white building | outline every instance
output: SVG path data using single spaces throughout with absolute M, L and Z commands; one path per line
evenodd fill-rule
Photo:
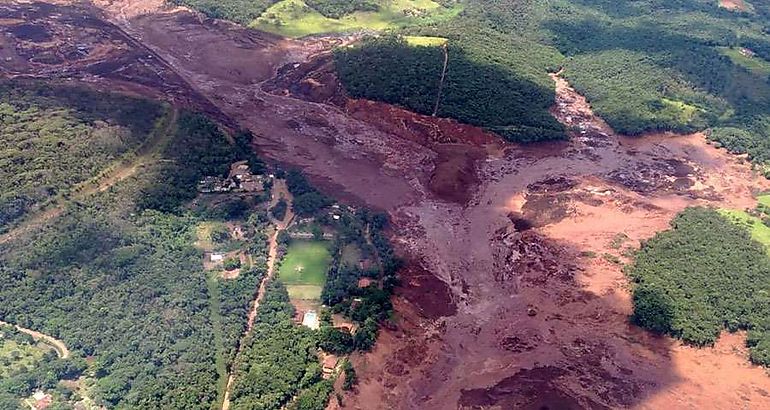
M 303 325 L 311 329 L 316 330 L 320 328 L 320 325 L 317 313 L 315 310 L 310 310 L 304 313 L 303 318 L 302 325 Z

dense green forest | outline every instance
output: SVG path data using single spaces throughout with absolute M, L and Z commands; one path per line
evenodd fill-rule
M 463 122 L 488 128 L 511 140 L 526 141 L 565 138 L 563 127 L 547 112 L 554 99 L 553 89 L 521 76 L 510 68 L 515 62 L 495 48 L 468 47 L 464 37 L 450 37 L 447 49 L 448 61 L 443 87 L 439 88 L 444 62 L 444 49 L 437 47 L 410 46 L 403 38 L 390 36 L 370 39 L 355 47 L 338 49 L 335 55 L 335 62 L 341 80 L 350 94 L 355 97 L 373 99 L 403 106 L 419 113 L 430 115 L 437 106 L 436 115 L 458 119 Z
M 260 306 L 253 329 L 244 343 L 244 348 L 236 365 L 237 371 L 233 388 L 231 405 L 234 410 L 257 409 L 281 409 L 297 394 L 305 390 L 315 390 L 317 385 L 326 385 L 321 376 L 321 368 L 316 354 L 317 340 L 315 332 L 303 326 L 297 326 L 293 321 L 294 309 L 284 286 L 279 281 L 273 280 L 267 286 L 267 290 Z M 321 397 L 323 405 L 319 408 L 324 409 L 330 389 Z
M 41 331 L 62 339 L 77 357 L 93 357 L 88 369 L 95 379 L 94 399 L 111 407 L 134 408 L 208 409 L 217 397 L 217 356 L 232 360 L 237 340 L 243 330 L 247 308 L 257 282 L 264 274 L 264 237 L 256 235 L 251 247 L 258 261 L 237 279 L 225 284 L 220 288 L 222 328 L 214 328 L 206 273 L 202 269 L 200 251 L 195 248 L 196 228 L 202 216 L 186 211 L 182 205 L 195 194 L 195 182 L 202 175 L 224 173 L 233 159 L 241 159 L 239 145 L 231 146 L 217 126 L 200 115 L 185 113 L 180 117 L 176 133 L 164 152 L 165 160 L 143 168 L 139 174 L 94 197 L 74 204 L 52 223 L 4 245 L 0 263 L 0 317 L 4 320 Z M 23 393 L 45 386 L 51 381 L 30 379 Z M 215 334 L 222 334 L 221 351 L 214 348 Z M 253 218 L 256 230 L 261 229 L 262 218 Z
M 423 35 L 447 38 L 448 67 L 437 114 L 491 129 L 512 140 L 529 141 L 564 137 L 563 129 L 549 117 L 547 110 L 553 101 L 553 84 L 546 74 L 563 68 L 562 75 L 591 102 L 597 112 L 618 132 L 634 135 L 652 131 L 692 132 L 707 129 L 709 137 L 735 152 L 748 153 L 757 164 L 770 163 L 770 74 L 754 68 L 770 64 L 770 6 L 758 1 L 749 12 L 728 11 L 712 0 L 667 1 L 647 0 L 620 2 L 609 0 L 470 0 L 462 2 L 462 12 L 449 19 L 416 20 L 390 29 L 392 34 Z M 381 100 L 431 115 L 438 97 L 438 84 L 444 61 L 441 48 L 413 47 L 387 36 L 336 52 L 337 67 L 344 85 L 353 96 Z M 224 17 L 243 22 L 265 9 L 260 2 L 246 8 L 252 13 L 248 19 L 229 15 Z M 359 2 L 323 2 L 342 13 Z M 755 56 L 733 58 L 743 47 Z M 319 33 L 329 28 L 319 24 Z M 454 2 L 441 2 L 449 8 Z M 232 6 L 236 1 L 223 2 Z
M 326 17 L 337 19 L 356 11 L 379 11 L 379 6 L 377 3 L 364 0 L 306 0 L 305 3 Z
M 185 6 L 198 10 L 210 17 L 215 18 L 231 20 L 240 24 L 247 25 L 262 14 L 267 8 L 279 0 L 177 0 L 168 0 L 170 3 L 178 5 Z
M 447 37 L 449 41 L 449 60 L 446 87 L 438 113 L 497 131 L 502 135 L 517 140 L 530 140 L 557 136 L 550 132 L 540 135 L 532 126 L 548 129 L 545 111 L 552 102 L 551 85 L 543 82 L 547 72 L 560 68 L 576 89 L 587 97 L 594 107 L 617 131 L 628 134 L 662 130 L 689 132 L 713 127 L 712 138 L 737 151 L 750 153 L 757 161 L 765 162 L 769 154 L 767 114 L 770 109 L 770 85 L 768 77 L 733 62 L 724 52 L 725 48 L 747 47 L 756 53 L 756 59 L 768 56 L 768 38 L 761 16 L 725 11 L 710 1 L 671 2 L 643 1 L 621 3 L 597 0 L 543 2 L 502 0 L 490 2 L 469 2 L 464 12 L 455 21 L 401 30 L 405 33 Z M 381 41 L 371 41 L 358 48 L 338 51 L 337 66 L 344 84 L 352 95 L 399 104 L 425 114 L 436 94 L 434 86 L 441 61 L 438 50 L 425 50 L 420 47 L 383 47 Z M 519 125 L 521 131 L 513 135 L 494 126 L 507 121 Z M 743 130 L 748 140 L 733 137 L 735 128 Z M 453 104 L 453 87 L 457 87 L 457 102 Z M 400 61 L 406 64 L 392 65 L 387 61 Z
M 747 329 L 749 333 L 747 343 L 750 348 L 750 358 L 755 363 L 770 366 L 770 259 L 764 246 L 753 240 L 747 229 L 733 223 L 714 210 L 702 208 L 687 208 L 671 222 L 672 229 L 658 234 L 643 245 L 628 271 L 635 284 L 633 292 L 634 311 L 632 322 L 659 333 L 666 333 L 692 344 L 700 346 L 714 344 L 723 328 L 732 331 Z
M 164 111 L 161 105 L 147 100 L 127 97 L 115 94 L 102 94 L 79 87 L 27 81 L 6 81 L 0 82 L 0 136 L 3 146 L 0 156 L 0 232 L 7 228 L 9 224 L 25 215 L 33 206 L 42 204 L 58 195 L 67 195 L 75 185 L 93 178 L 110 163 L 142 144 L 154 129 L 156 120 L 160 118 Z

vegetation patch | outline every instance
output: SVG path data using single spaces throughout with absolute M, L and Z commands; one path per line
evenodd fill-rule
M 16 342 L 9 337 L 3 336 L 0 340 L 0 377 L 6 378 L 35 367 L 43 358 L 45 352 L 50 351 L 50 349 L 43 346 L 37 346 L 33 343 Z
M 770 254 L 770 229 L 760 217 L 751 214 L 745 211 L 724 209 L 720 209 L 719 213 L 735 224 L 744 228 L 750 232 L 752 239 L 764 245 Z
M 749 49 L 741 48 L 735 48 L 723 47 L 719 50 L 735 64 L 743 67 L 759 76 L 766 78 L 770 73 L 770 62 L 758 56 L 754 55 L 754 52 Z
M 42 365 L 0 386 L 0 390 L 13 387 L 13 394 L 26 397 L 39 388 L 50 389 L 57 380 L 46 374 L 67 374 L 69 378 L 77 378 L 86 367 L 78 364 L 86 356 L 94 357 L 90 370 L 96 379 L 92 399 L 101 406 L 126 408 L 209 409 L 217 398 L 217 382 L 221 383 L 221 365 L 230 358 L 238 336 L 243 333 L 246 312 L 262 263 L 220 288 L 220 299 L 201 265 L 201 250 L 196 247 L 201 219 L 181 206 L 196 195 L 196 184 L 201 176 L 224 173 L 232 162 L 243 154 L 237 145 L 231 146 L 216 124 L 192 112 L 180 116 L 176 134 L 160 155 L 166 160 L 143 167 L 142 172 L 73 205 L 51 223 L 14 238 L 5 245 L 0 261 L 0 318 L 61 338 L 72 351 L 72 358 L 64 362 L 77 364 L 69 370 L 58 361 L 49 362 L 64 370 L 53 370 Z M 58 155 L 66 162 L 67 150 Z M 259 250 L 261 242 L 255 241 L 254 248 Z
M 526 141 L 561 138 L 565 136 L 563 127 L 549 114 L 548 109 L 553 103 L 554 92 L 522 77 L 502 63 L 495 64 L 495 56 L 487 54 L 471 54 L 451 40 L 448 47 L 448 65 L 437 115 L 454 118 L 462 122 L 487 128 L 511 140 Z M 404 38 L 388 36 L 369 39 L 359 46 L 337 50 L 335 54 L 336 67 L 346 90 L 354 97 L 372 99 L 398 105 L 428 116 L 433 113 L 444 63 L 444 51 L 435 47 L 411 47 Z
M 443 20 L 456 15 L 463 9 L 458 3 L 450 7 L 445 7 L 438 3 L 430 0 L 378 0 L 366 1 L 314 0 L 282 0 L 269 7 L 250 26 L 257 29 L 291 37 L 300 37 L 314 34 L 353 31 L 362 29 L 375 30 L 384 30 L 414 24 L 428 23 Z
M 137 148 L 148 138 L 164 111 L 161 105 L 150 101 L 113 94 L 100 94 L 84 88 L 28 81 L 4 80 L 0 82 L 0 139 L 3 147 L 0 151 L 0 233 L 33 208 L 62 195 L 69 195 L 76 186 L 97 176 L 113 162 Z
M 698 346 L 713 344 L 724 328 L 730 331 L 745 329 L 749 332 L 747 343 L 750 348 L 750 358 L 754 363 L 770 365 L 770 269 L 770 263 L 765 246 L 755 241 L 745 227 L 734 223 L 718 211 L 702 208 L 688 208 L 671 221 L 672 229 L 658 234 L 644 244 L 637 254 L 635 262 L 630 266 L 629 273 L 635 284 L 633 293 L 634 313 L 631 319 L 635 323 L 658 333 L 666 333 Z
M 268 285 L 257 315 L 253 329 L 246 341 L 242 353 L 237 359 L 235 381 L 232 392 L 231 406 L 235 409 L 283 409 L 298 393 L 303 402 L 312 400 L 322 406 L 296 407 L 291 405 L 290 408 L 314 409 L 324 409 L 331 389 L 322 378 L 322 371 L 316 355 L 317 341 L 313 331 L 303 326 L 296 325 L 293 321 L 294 309 L 289 300 L 289 296 L 281 281 L 271 281 Z
M 278 0 L 168 0 L 176 5 L 186 6 L 199 11 L 213 18 L 232 20 L 246 26 L 260 15 L 260 14 Z

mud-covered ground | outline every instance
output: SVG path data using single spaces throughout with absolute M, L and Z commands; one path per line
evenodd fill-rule
M 392 238 L 409 264 L 401 273 L 403 284 L 396 295 L 397 326 L 384 330 L 374 352 L 354 358 L 361 384 L 343 398 L 344 407 L 366 409 L 539 408 L 770 408 L 770 379 L 764 369 L 749 365 L 742 335 L 725 335 L 714 348 L 694 349 L 664 337 L 655 337 L 627 323 L 631 307 L 628 284 L 618 262 L 626 261 L 630 248 L 664 228 L 676 213 L 688 205 L 711 205 L 742 209 L 754 205 L 753 192 L 770 186 L 742 160 L 706 144 L 702 135 L 651 135 L 634 139 L 617 136 L 563 80 L 554 75 L 558 97 L 552 112 L 559 120 L 575 129 L 569 141 L 523 146 L 505 143 L 484 131 L 444 119 L 416 115 L 386 104 L 346 99 L 335 79 L 327 53 L 330 47 L 352 39 L 322 38 L 294 41 L 249 31 L 227 23 L 209 20 L 184 10 L 163 8 L 160 0 L 97 1 L 98 9 L 83 5 L 73 8 L 53 7 L 54 13 L 84 13 L 114 33 L 97 43 L 120 41 L 128 49 L 114 48 L 104 60 L 134 67 L 143 52 L 148 70 L 165 74 L 163 82 L 99 73 L 100 84 L 139 84 L 162 96 L 179 83 L 177 103 L 208 104 L 226 120 L 254 131 L 255 145 L 267 159 L 301 168 L 332 194 L 387 211 L 393 217 Z M 15 6 L 1 5 L 3 37 L 0 65 L 3 74 L 33 73 L 49 75 L 24 47 L 40 47 L 55 38 L 78 38 L 78 34 L 57 37 L 56 33 L 78 25 L 43 16 L 31 22 L 11 15 Z M 57 62 L 57 70 L 89 74 L 87 59 Z M 84 74 L 74 79 L 90 82 L 93 77 Z M 43 30 L 18 26 L 25 24 L 44 26 Z

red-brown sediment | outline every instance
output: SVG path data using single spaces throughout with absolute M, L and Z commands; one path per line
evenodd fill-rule
M 552 113 L 563 123 L 576 127 L 569 141 L 528 145 L 506 144 L 484 131 L 448 120 L 416 115 L 392 106 L 345 98 L 323 58 L 328 47 L 346 39 L 285 40 L 202 18 L 185 10 L 161 9 L 144 0 L 101 3 L 107 15 L 131 38 L 154 54 L 158 66 L 184 81 L 178 88 L 212 106 L 235 125 L 249 128 L 265 158 L 298 167 L 336 193 L 389 212 L 393 219 L 392 238 L 398 250 L 409 262 L 394 300 L 398 327 L 384 330 L 373 352 L 353 358 L 361 381 L 355 392 L 344 395 L 346 408 L 416 409 L 541 407 L 728 408 L 770 408 L 770 378 L 763 369 L 749 364 L 742 334 L 724 335 L 713 348 L 694 349 L 666 337 L 657 337 L 629 324 L 629 283 L 614 259 L 625 260 L 624 250 L 666 228 L 672 217 L 687 206 L 698 205 L 741 209 L 754 206 L 753 193 L 770 187 L 746 162 L 706 143 L 703 135 L 658 134 L 635 138 L 620 137 L 590 111 L 590 105 L 556 75 L 557 100 Z M 11 59 L 0 67 L 24 72 L 24 61 Z M 630 238 L 618 249 L 609 245 L 620 232 Z M 311 67 L 294 76 L 288 68 Z M 99 79 L 106 84 L 133 79 Z

